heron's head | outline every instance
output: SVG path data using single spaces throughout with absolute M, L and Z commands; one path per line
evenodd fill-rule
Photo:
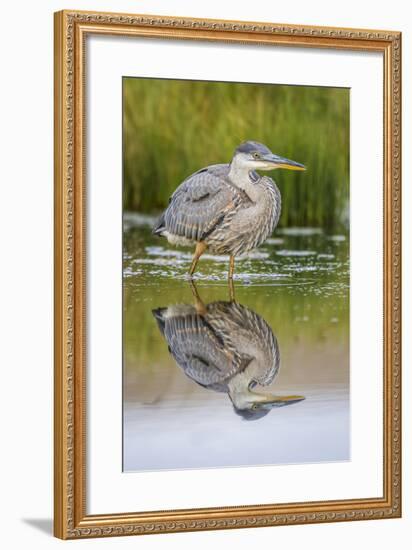
M 288 395 L 282 396 L 265 393 L 256 392 L 251 390 L 252 384 L 246 390 L 229 393 L 235 412 L 247 420 L 253 420 L 258 419 L 266 415 L 274 408 L 282 407 L 300 402 L 306 398 L 304 396 L 296 395 Z
M 263 144 L 255 141 L 245 141 L 236 148 L 232 161 L 238 168 L 250 171 L 257 170 L 267 171 L 281 168 L 291 170 L 304 170 L 306 169 L 304 165 L 289 159 L 273 154 L 271 150 Z

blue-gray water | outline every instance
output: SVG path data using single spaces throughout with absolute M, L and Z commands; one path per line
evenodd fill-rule
M 262 417 L 251 421 L 236 413 L 228 393 L 203 387 L 192 380 L 168 351 L 168 342 L 159 329 L 152 311 L 178 305 L 193 306 L 197 299 L 186 277 L 191 255 L 191 250 L 172 248 L 165 240 L 150 236 L 150 217 L 126 213 L 124 241 L 124 471 L 199 468 L 349 460 L 349 260 L 348 235 L 344 232 L 325 234 L 320 228 L 291 228 L 277 231 L 264 245 L 247 257 L 236 262 L 235 301 L 246 311 L 267 322 L 277 340 L 280 356 L 280 370 L 270 385 L 261 390 L 278 396 L 293 395 L 305 396 L 304 400 L 282 407 L 275 407 Z M 220 301 L 231 301 L 227 284 L 228 258 L 206 255 L 200 260 L 195 280 L 198 297 L 205 305 Z

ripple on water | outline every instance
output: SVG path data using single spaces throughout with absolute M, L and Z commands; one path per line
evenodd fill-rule
M 289 275 L 283 273 L 273 272 L 242 272 L 240 273 L 235 273 L 234 278 L 239 281 L 246 282 L 264 281 L 269 280 L 269 281 L 278 280 L 291 279 Z
M 143 270 L 134 270 L 129 266 L 123 269 L 123 276 L 126 278 L 137 276 L 142 274 L 143 272 Z
M 150 256 L 156 256 L 169 258 L 172 257 L 186 259 L 190 259 L 192 255 L 188 252 L 183 252 L 179 250 L 173 249 L 167 249 L 161 246 L 146 246 L 145 249 L 146 253 Z
M 314 265 L 307 265 L 305 266 L 293 264 L 292 265 L 286 266 L 283 269 L 286 271 L 291 271 L 300 273 L 301 272 L 314 272 L 319 270 L 318 266 Z

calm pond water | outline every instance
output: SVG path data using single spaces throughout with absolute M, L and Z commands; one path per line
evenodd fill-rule
M 235 303 L 231 299 L 227 282 L 228 258 L 205 254 L 199 262 L 194 287 L 186 278 L 192 250 L 173 248 L 163 239 L 151 235 L 152 217 L 127 212 L 124 217 L 124 368 L 123 471 L 200 468 L 349 460 L 349 237 L 345 232 L 327 234 L 317 228 L 298 228 L 278 229 L 264 245 L 235 264 Z

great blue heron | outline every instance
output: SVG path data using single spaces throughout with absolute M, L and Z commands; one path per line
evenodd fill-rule
M 199 257 L 208 249 L 213 253 L 230 255 L 229 279 L 233 278 L 235 256 L 249 251 L 261 245 L 273 231 L 278 222 L 281 209 L 281 197 L 279 189 L 271 178 L 259 175 L 256 171 L 261 170 L 267 171 L 282 168 L 294 170 L 305 170 L 304 165 L 274 154 L 263 144 L 253 141 L 247 141 L 237 147 L 230 164 L 216 164 L 201 169 L 187 178 L 176 190 L 169 200 L 169 204 L 158 220 L 153 229 L 154 234 L 166 237 L 171 244 L 186 245 L 196 245 L 192 263 L 189 272 L 190 276 L 194 274 Z
M 281 396 L 255 390 L 256 386 L 266 386 L 272 383 L 279 371 L 280 359 L 278 343 L 273 331 L 261 316 L 241 304 L 234 302 L 217 301 L 205 305 L 198 296 L 196 288 L 192 287 L 195 297 L 195 305 L 179 304 L 153 310 L 153 314 L 175 360 L 189 378 L 203 387 L 228 394 L 237 413 L 247 420 L 256 419 L 266 415 L 272 408 L 292 404 L 305 399 L 296 395 Z

